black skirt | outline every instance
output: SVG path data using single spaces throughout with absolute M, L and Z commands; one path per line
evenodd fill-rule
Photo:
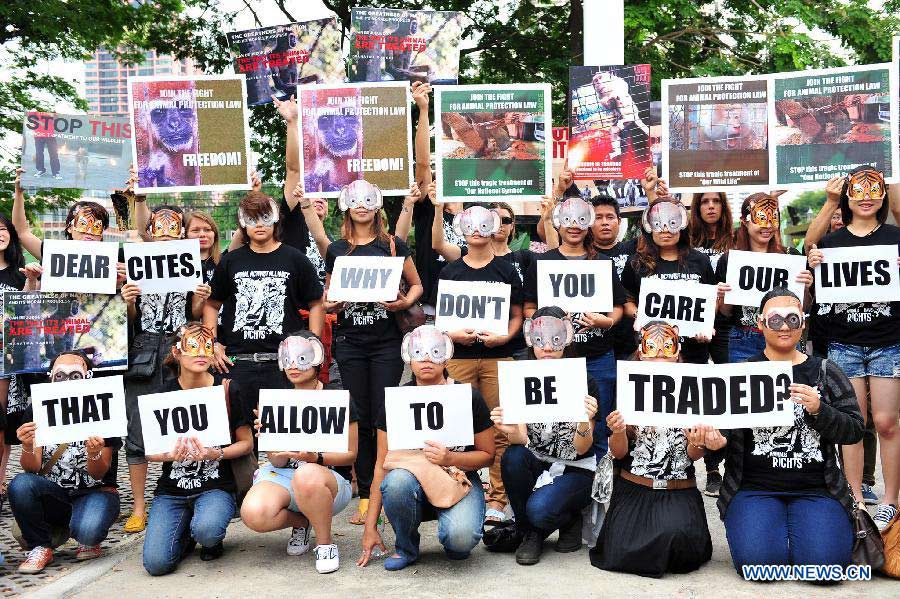
M 616 476 L 609 507 L 596 545 L 590 552 L 591 564 L 601 569 L 625 572 L 660 579 L 666 572 L 683 573 L 694 571 L 711 558 L 712 544 L 701 494 L 697 488 L 677 490 L 656 490 L 633 483 Z

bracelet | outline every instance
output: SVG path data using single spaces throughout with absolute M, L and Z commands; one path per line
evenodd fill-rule
M 696 445 L 692 443 L 689 443 L 689 446 L 695 448 L 695 449 L 699 449 L 706 450 L 707 448 L 706 446 L 700 445 Z
M 305 203 L 301 203 L 300 206 L 301 209 L 306 209 L 311 207 L 312 206 L 311 202 L 307 200 Z
M 587 437 L 591 430 L 590 426 L 582 432 L 582 430 L 581 430 L 576 426 L 575 430 L 576 434 L 583 438 Z
M 218 448 L 217 448 L 219 452 L 219 456 L 214 460 L 218 462 L 223 461 L 224 457 L 224 450 L 220 447 Z
M 324 456 L 322 452 L 317 452 L 317 458 L 315 463 L 320 466 L 324 466 Z
M 99 451 L 95 456 L 91 456 L 90 453 L 87 454 L 87 458 L 92 461 L 97 461 L 101 458 L 102 454 L 102 449 L 100 453 Z

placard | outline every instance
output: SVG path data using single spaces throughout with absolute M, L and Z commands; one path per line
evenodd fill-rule
M 260 429 L 258 435 L 260 451 L 334 452 L 343 453 L 349 451 L 349 437 L 350 419 L 349 392 L 344 390 L 320 390 L 312 391 L 288 389 L 260 389 L 259 394 L 259 410 Z
M 167 453 L 173 449 L 178 438 L 196 437 L 204 447 L 225 446 L 232 444 L 224 387 L 218 385 L 208 387 L 144 395 L 138 396 L 138 403 L 143 435 L 145 455 L 153 455 Z
M 612 289 L 612 260 L 537 260 L 537 277 L 538 307 L 557 306 L 570 313 L 579 312 L 589 312 L 608 313 L 614 309 Z
M 419 449 L 426 446 L 425 441 L 437 442 L 449 448 L 463 449 L 474 444 L 474 437 L 472 417 L 472 395 L 471 384 L 389 387 L 385 388 L 385 416 L 389 450 L 406 449 Z
M 667 280 L 655 278 L 645 278 L 641 280 L 636 327 L 642 327 L 649 321 L 659 320 L 679 327 L 679 335 L 685 338 L 692 338 L 699 334 L 712 337 L 716 310 L 717 286 L 682 280 Z
M 94 436 L 105 438 L 121 437 L 127 435 L 127 424 L 123 376 L 112 376 L 68 381 L 62 383 L 44 383 L 31 386 L 32 413 L 35 424 L 35 446 L 44 447 L 49 445 L 82 441 Z
M 807 260 L 805 256 L 799 255 L 754 252 L 748 251 L 730 250 L 727 255 L 726 283 L 731 286 L 731 290 L 724 295 L 724 303 L 731 305 L 750 306 L 758 308 L 764 294 L 776 287 L 785 287 L 802 300 L 805 294 L 805 285 L 796 281 L 797 275 L 807 269 Z
M 460 281 L 441 279 L 438 285 L 435 326 L 446 332 L 472 329 L 477 332 L 488 332 L 500 335 L 508 335 L 508 328 L 511 288 L 509 284 L 499 283 Z
M 898 245 L 876 245 L 834 248 L 820 248 L 824 256 L 822 263 L 815 270 L 815 288 L 817 301 L 822 303 L 891 302 L 900 300 L 900 274 L 898 274 Z
M 498 363 L 499 402 L 503 410 L 503 424 L 531 423 L 589 422 L 584 407 L 585 399 L 588 394 L 586 363 L 585 358 L 555 359 L 515 361 L 503 361 Z
M 186 292 L 195 290 L 202 280 L 199 239 L 182 239 L 169 241 L 124 243 L 124 251 L 127 283 L 139 286 L 142 294 L 163 294 L 171 292 Z
M 703 424 L 725 429 L 782 426 L 788 427 L 794 424 L 794 404 L 790 397 L 789 387 L 792 382 L 792 366 L 790 362 L 751 362 L 720 364 L 693 364 L 652 361 L 617 361 L 616 405 L 628 425 L 685 428 Z
M 353 256 L 338 256 L 335 261 L 327 295 L 328 301 L 373 302 L 389 302 L 397 299 L 405 258 L 401 257 Z
M 115 294 L 117 281 L 118 242 L 99 242 L 85 243 L 80 241 L 45 239 L 42 248 L 42 265 L 41 290 L 48 292 L 66 292 Z

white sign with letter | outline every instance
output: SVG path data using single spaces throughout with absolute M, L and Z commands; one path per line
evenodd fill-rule
M 344 390 L 321 390 L 261 389 L 259 393 L 259 413 L 260 427 L 258 438 L 260 451 L 348 452 L 349 448 L 349 392 Z
M 127 424 L 123 376 L 115 376 L 67 381 L 63 383 L 47 383 L 32 385 L 31 392 L 33 419 L 35 426 L 35 445 L 41 447 L 56 444 L 82 441 L 94 436 L 107 438 L 127 436 Z
M 144 395 L 138 397 L 139 412 L 141 420 L 145 454 L 150 455 L 167 453 L 173 449 L 178 438 L 197 437 L 200 443 L 206 447 L 226 446 L 232 443 L 224 386 L 217 386 Z
M 877 245 L 834 248 L 820 248 L 824 256 L 823 262 L 815 270 L 815 285 L 817 302 L 824 303 L 888 302 L 900 300 L 900 275 L 898 275 L 898 245 Z
M 796 281 L 797 275 L 807 269 L 806 256 L 796 255 L 730 250 L 727 255 L 727 265 L 726 282 L 732 289 L 724 295 L 725 304 L 758 307 L 765 293 L 776 287 L 785 287 L 794 293 L 802 300 L 805 293 L 805 285 Z
M 404 257 L 348 256 L 338 256 L 335 261 L 327 295 L 329 301 L 372 302 L 389 302 L 397 299 L 403 270 Z
M 503 424 L 575 422 L 588 422 L 584 407 L 585 399 L 588 394 L 585 358 L 555 359 L 498 362 L 499 402 L 503 410 Z
M 678 326 L 680 337 L 691 338 L 699 334 L 712 337 L 716 310 L 717 286 L 682 280 L 666 280 L 654 278 L 644 278 L 641 282 L 636 324 L 638 328 L 642 327 L 648 322 L 657 320 Z
M 127 282 L 139 286 L 142 294 L 163 294 L 171 292 L 183 292 L 194 291 L 202 281 L 199 239 L 184 239 L 158 242 L 124 243 L 124 248 Z
M 537 277 L 538 307 L 557 306 L 569 313 L 582 312 L 591 312 L 606 313 L 613 310 L 612 277 L 612 260 L 537 260 Z
M 470 384 L 448 384 L 444 385 L 390 387 L 385 389 L 385 416 L 389 450 L 404 449 L 419 449 L 425 447 L 425 441 L 438 442 L 447 447 L 473 446 L 474 438 L 472 412 L 472 390 Z
M 41 279 L 41 291 L 87 293 L 116 294 L 116 288 L 118 251 L 118 244 L 114 242 L 97 242 L 85 243 L 81 241 L 45 239 L 43 243 L 41 264 L 43 271 Z
M 440 279 L 438 286 L 435 326 L 443 331 L 448 332 L 471 329 L 477 332 L 488 332 L 500 335 L 508 335 L 508 328 L 511 288 L 510 284 L 483 282 L 459 281 Z

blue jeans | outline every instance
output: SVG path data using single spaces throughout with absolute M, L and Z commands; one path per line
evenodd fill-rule
M 382 482 L 381 487 L 384 511 L 395 533 L 395 551 L 410 561 L 415 561 L 419 554 L 420 537 L 418 529 L 422 521 L 436 518 L 438 522 L 438 539 L 450 559 L 459 560 L 467 558 L 482 537 L 482 529 L 485 516 L 484 492 L 477 477 L 469 477 L 474 483 L 468 494 L 452 507 L 444 509 L 434 507 L 428 502 L 422 487 L 413 474 L 404 469 L 396 469 L 388 472 Z
M 741 490 L 737 493 L 729 504 L 725 518 L 726 535 L 734 566 L 740 575 L 742 565 L 846 565 L 850 563 L 853 540 L 853 530 L 847 512 L 838 501 L 830 497 L 816 494 Z
M 600 392 L 600 397 L 596 398 L 598 402 L 598 412 L 595 418 L 595 428 L 593 436 L 593 446 L 597 456 L 602 456 L 606 454 L 608 449 L 608 439 L 606 433 L 606 417 L 613 409 L 616 387 L 617 365 L 614 352 L 610 350 L 606 354 L 586 359 L 586 367 L 588 374 L 594 378 L 598 385 Z
M 228 523 L 235 514 L 236 502 L 232 493 L 219 489 L 213 489 L 194 495 L 185 496 L 157 495 L 153 501 L 148 520 L 143 551 L 143 564 L 147 572 L 154 576 L 167 574 L 175 570 L 181 558 L 184 549 L 190 537 L 203 547 L 211 548 L 224 540 Z
M 565 527 L 590 501 L 594 472 L 585 469 L 569 468 L 551 484 L 545 485 L 534 491 L 534 486 L 539 476 L 551 465 L 540 460 L 524 445 L 510 445 L 501 460 L 502 475 L 512 509 L 515 515 L 517 527 L 521 530 L 535 530 L 547 536 L 555 530 Z
M 68 492 L 56 483 L 35 473 L 22 472 L 14 477 L 8 488 L 10 507 L 27 544 L 31 549 L 38 546 L 51 547 L 51 526 L 68 527 L 71 537 L 83 545 L 92 546 L 100 544 L 107 536 L 109 529 L 119 515 L 120 501 L 118 493 L 95 490 L 76 496 L 70 496 Z
M 729 362 L 733 363 L 744 362 L 750 358 L 763 352 L 766 346 L 765 339 L 761 332 L 751 330 L 738 327 L 733 327 L 729 336 L 729 342 L 728 346 L 729 354 Z
M 831 342 L 828 347 L 828 358 L 840 366 L 848 378 L 858 378 L 868 376 L 886 378 L 900 378 L 900 344 L 882 347 L 873 347 L 843 344 Z

